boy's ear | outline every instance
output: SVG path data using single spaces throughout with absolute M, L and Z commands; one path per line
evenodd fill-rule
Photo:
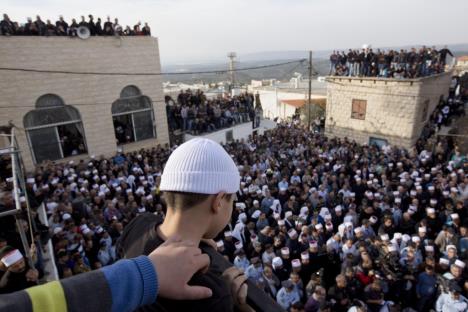
M 217 194 L 216 194 L 212 202 L 211 211 L 216 214 L 217 213 L 222 209 L 222 201 L 226 193 L 225 192 L 221 192 Z

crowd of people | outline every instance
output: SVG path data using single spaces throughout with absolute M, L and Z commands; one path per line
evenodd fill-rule
M 170 131 L 179 130 L 185 131 L 196 135 L 217 130 L 223 128 L 246 122 L 252 121 L 255 114 L 254 110 L 255 102 L 253 94 L 247 93 L 227 98 L 223 98 L 207 99 L 203 91 L 199 90 L 195 91 L 189 89 L 185 91 L 181 90 L 177 97 L 176 101 L 169 96 L 165 98 L 168 123 Z
M 452 140 L 428 135 L 409 150 L 387 146 L 381 149 L 375 146 L 361 145 L 347 139 L 329 139 L 318 133 L 311 132 L 299 125 L 285 123 L 261 135 L 223 145 L 238 166 L 241 177 L 240 187 L 230 223 L 215 240 L 218 251 L 244 271 L 247 277 L 287 311 L 346 311 L 352 307 L 360 311 L 377 311 L 411 309 L 418 311 L 463 311 L 467 308 L 468 288 L 466 263 L 468 259 L 468 161 Z M 49 163 L 39 166 L 26 180 L 28 197 L 33 211 L 44 202 L 49 220 L 49 229 L 44 227 L 34 212 L 32 217 L 35 236 L 35 261 L 39 263 L 41 247 L 50 237 L 60 279 L 110 265 L 118 258 L 115 246 L 125 227 L 136 216 L 149 212 L 164 217 L 166 205 L 158 186 L 164 165 L 174 147 L 156 145 L 154 148 L 124 154 L 119 151 L 113 158 L 95 157 L 61 164 Z M 43 272 L 30 267 L 25 260 L 19 265 L 11 264 L 19 255 L 11 256 L 11 250 L 22 248 L 12 218 L 4 217 L 0 221 L 0 293 L 10 292 L 35 284 Z M 12 179 L 7 177 L 1 180 L 3 206 L 12 206 Z M 197 98 L 184 91 L 176 105 L 196 106 Z M 252 105 L 252 98 L 245 94 L 243 99 Z M 447 102 L 455 103 L 460 100 L 451 98 Z
M 453 57 L 452 53 L 446 46 L 439 50 L 434 47 L 430 47 L 422 46 L 421 48 L 401 49 L 400 51 L 392 50 L 387 51 L 378 49 L 375 52 L 372 48 L 354 49 L 349 49 L 347 53 L 344 51 L 333 51 L 330 57 L 330 66 L 329 75 L 356 77 L 372 77 L 395 78 L 399 79 L 424 77 L 444 72 L 448 54 Z
M 81 16 L 80 21 L 72 18 L 71 23 L 67 23 L 61 15 L 55 23 L 48 19 L 44 22 L 38 14 L 35 20 L 28 16 L 26 23 L 20 23 L 11 20 L 7 14 L 3 14 L 3 20 L 0 21 L 0 35 L 9 36 L 69 36 L 73 37 L 77 36 L 79 27 L 84 27 L 88 28 L 91 36 L 111 36 L 115 35 L 124 36 L 151 36 L 151 29 L 148 24 L 139 22 L 132 27 L 128 26 L 124 27 L 119 22 L 117 18 L 113 20 L 108 16 L 104 23 L 100 18 L 94 19 L 93 15 Z

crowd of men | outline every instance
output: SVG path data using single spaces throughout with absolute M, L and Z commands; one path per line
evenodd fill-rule
M 165 97 L 169 129 L 172 131 L 179 129 L 196 135 L 217 130 L 223 128 L 232 126 L 241 123 L 252 121 L 254 117 L 254 98 L 253 94 L 245 93 L 238 96 L 223 98 L 207 99 L 203 91 L 199 90 L 195 91 L 189 89 L 185 91 L 181 90 L 175 102 L 169 95 Z
M 453 56 L 452 52 L 446 46 L 438 51 L 435 47 L 430 47 L 422 46 L 421 48 L 402 49 L 400 51 L 394 50 L 387 51 L 378 49 L 375 51 L 371 48 L 364 48 L 361 50 L 353 49 L 349 49 L 347 53 L 344 51 L 334 51 L 330 56 L 330 66 L 329 75 L 356 77 L 374 77 L 395 78 L 399 79 L 408 78 L 415 78 L 433 75 L 444 71 L 448 55 Z
M 125 28 L 119 22 L 117 18 L 112 21 L 110 17 L 104 22 L 100 18 L 94 19 L 93 15 L 88 15 L 88 18 L 82 15 L 79 21 L 72 17 L 71 23 L 67 23 L 61 15 L 55 23 L 48 19 L 44 22 L 38 14 L 35 20 L 28 16 L 26 23 L 20 23 L 11 20 L 7 14 L 3 14 L 3 20 L 0 21 L 0 35 L 9 36 L 69 36 L 73 37 L 77 35 L 78 28 L 82 26 L 88 28 L 91 36 L 111 36 L 115 35 L 124 36 L 151 36 L 151 30 L 147 22 L 143 25 L 139 22 L 131 28 L 128 24 Z
M 361 145 L 347 139 L 330 139 L 289 122 L 263 134 L 223 146 L 236 162 L 241 175 L 241 183 L 232 216 L 232 221 L 216 239 L 217 250 L 244 271 L 247 277 L 288 311 L 347 311 L 351 306 L 360 311 L 377 311 L 411 309 L 418 311 L 465 311 L 467 307 L 468 284 L 466 264 L 468 259 L 468 161 L 453 141 L 429 135 L 410 150 L 387 146 L 381 149 L 375 146 Z M 124 228 L 135 216 L 147 212 L 165 216 L 164 199 L 158 188 L 164 165 L 172 150 L 168 145 L 125 154 L 119 152 L 112 158 L 97 157 L 64 164 L 47 163 L 39 166 L 26 180 L 30 205 L 34 208 L 44 202 L 49 220 L 49 228 L 44 228 L 35 214 L 33 215 L 37 246 L 42 246 L 50 236 L 60 278 L 83 273 L 112 263 L 119 257 L 114 247 Z M 36 283 L 41 274 L 24 263 L 17 267 L 0 262 L 0 293 L 14 291 Z M 21 249 L 14 221 L 1 217 L 0 236 L 0 259 L 4 259 L 13 247 Z M 3 205 L 11 205 L 12 179 L 7 177 L 1 181 Z M 184 91 L 178 100 L 182 106 L 195 105 Z

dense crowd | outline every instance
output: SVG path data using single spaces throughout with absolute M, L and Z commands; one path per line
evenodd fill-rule
M 26 23 L 20 23 L 11 20 L 7 14 L 3 14 L 3 18 L 0 22 L 0 35 L 9 36 L 69 36 L 73 37 L 77 35 L 78 28 L 82 26 L 88 28 L 91 36 L 111 36 L 115 35 L 126 36 L 151 36 L 151 30 L 147 22 L 143 27 L 140 21 L 132 28 L 128 25 L 124 28 L 116 17 L 112 22 L 110 16 L 104 23 L 100 18 L 94 19 L 93 15 L 88 15 L 88 19 L 82 15 L 79 21 L 72 17 L 71 23 L 67 23 L 61 15 L 55 23 L 48 19 L 44 22 L 38 14 L 34 20 L 28 16 Z
M 181 90 L 175 102 L 169 95 L 165 97 L 169 129 L 172 131 L 179 129 L 194 134 L 199 134 L 213 131 L 241 123 L 253 121 L 254 116 L 254 95 L 247 93 L 227 98 L 222 98 L 208 99 L 201 90 L 193 91 L 189 89 L 185 91 Z
M 330 68 L 329 75 L 356 77 L 374 77 L 395 78 L 399 79 L 408 78 L 415 78 L 433 75 L 444 71 L 448 54 L 453 57 L 452 53 L 446 46 L 438 51 L 435 47 L 430 47 L 422 46 L 420 49 L 412 48 L 410 50 L 402 49 L 400 51 L 394 50 L 387 51 L 378 49 L 374 52 L 372 48 L 364 48 L 360 51 L 355 49 L 349 49 L 347 53 L 335 51 L 330 55 Z
M 420 141 L 410 150 L 387 146 L 381 149 L 374 146 L 361 145 L 346 139 L 330 139 L 293 124 L 281 124 L 275 129 L 243 141 L 234 142 L 223 146 L 235 161 L 241 174 L 241 183 L 231 222 L 216 240 L 218 251 L 244 271 L 248 278 L 289 311 L 347 311 L 352 305 L 362 311 L 378 311 L 409 308 L 424 312 L 434 307 L 437 311 L 464 311 L 467 306 L 468 288 L 466 263 L 468 255 L 468 162 L 455 143 L 442 137 L 431 137 Z M 44 230 L 37 216 L 33 214 L 36 243 L 40 247 L 50 236 L 60 278 L 86 272 L 113 263 L 117 258 L 115 244 L 125 227 L 135 216 L 148 212 L 165 217 L 165 202 L 158 188 L 163 167 L 172 150 L 169 146 L 157 146 L 151 149 L 124 154 L 120 152 L 112 158 L 97 157 L 64 164 L 49 163 L 38 167 L 26 180 L 31 207 L 35 208 L 44 202 L 49 220 L 49 229 Z M 10 273 L 15 279 L 5 278 L 6 268 L 0 264 L 0 292 L 8 292 L 36 283 L 38 275 L 31 270 Z M 0 259 L 10 250 L 7 245 L 19 245 L 13 221 L 1 217 L 0 236 Z M 2 183 L 2 205 L 12 205 L 11 195 L 12 181 L 7 177 Z M 183 106 L 190 103 L 185 92 L 180 99 Z

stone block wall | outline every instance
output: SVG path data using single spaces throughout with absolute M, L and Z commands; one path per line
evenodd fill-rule
M 447 96 L 450 83 L 451 73 L 444 73 L 439 75 L 425 78 L 404 80 L 375 78 L 368 78 L 328 77 L 326 119 L 325 135 L 332 137 L 350 137 L 360 143 L 368 143 L 371 137 L 387 140 L 390 144 L 409 148 L 415 143 L 430 115 L 438 103 L 441 95 Z M 353 99 L 367 101 L 365 120 L 351 118 Z M 427 106 L 427 113 L 425 119 L 423 116 L 424 106 Z
M 67 105 L 72 105 L 80 112 L 85 132 L 88 154 L 111 156 L 117 149 L 111 112 L 111 104 L 118 99 L 123 88 L 130 85 L 136 86 L 153 101 L 153 106 L 157 138 L 138 142 L 124 148 L 128 150 L 168 143 L 169 139 L 161 76 L 113 75 L 81 75 L 0 70 L 0 125 L 5 125 L 11 120 L 16 126 L 23 128 L 24 114 L 33 109 L 37 99 L 44 94 L 52 93 L 61 97 Z M 158 39 L 151 37 L 92 37 L 86 40 L 64 37 L 0 37 L 0 67 L 61 71 L 107 73 L 117 72 L 122 73 L 160 73 L 160 65 Z M 29 171 L 34 166 L 32 154 L 24 131 L 17 131 L 17 137 L 22 153 L 22 157 Z M 87 157 L 82 154 L 79 158 Z

